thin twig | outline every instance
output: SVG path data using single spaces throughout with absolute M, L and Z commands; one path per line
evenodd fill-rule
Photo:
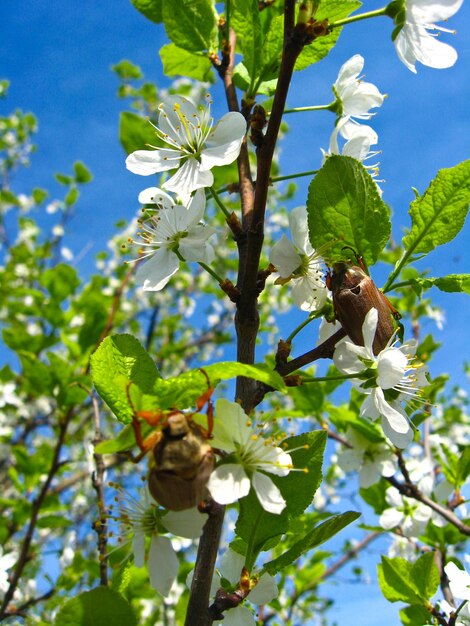
M 100 585 L 107 586 L 109 581 L 108 577 L 107 554 L 107 518 L 105 505 L 104 488 L 104 477 L 106 470 L 103 455 L 95 452 L 93 456 L 95 461 L 96 469 L 92 474 L 92 484 L 97 495 L 99 518 L 94 524 L 94 530 L 96 531 L 98 540 L 98 548 L 100 567 Z M 102 441 L 100 418 L 100 412 L 98 402 L 96 396 L 92 395 L 91 399 L 93 407 L 95 432 L 93 444 L 95 446 Z
M 25 566 L 29 559 L 29 552 L 38 519 L 40 509 L 48 493 L 50 485 L 57 472 L 61 468 L 60 458 L 66 435 L 67 429 L 74 414 L 72 407 L 60 422 L 58 435 L 50 468 L 45 480 L 37 496 L 31 503 L 31 515 L 21 547 L 18 559 L 3 600 L 2 606 L 0 608 L 0 620 L 6 616 L 9 603 L 12 599 Z

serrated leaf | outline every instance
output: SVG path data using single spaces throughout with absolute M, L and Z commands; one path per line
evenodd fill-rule
M 301 514 L 312 502 L 316 491 L 321 481 L 323 457 L 327 439 L 327 432 L 319 430 L 286 439 L 283 443 L 282 448 L 291 455 L 294 468 L 307 471 L 293 471 L 283 478 L 272 477 L 274 481 L 280 489 L 287 504 L 287 510 L 290 517 L 295 517 Z
M 411 604 L 422 604 L 419 592 L 416 588 L 411 577 L 412 564 L 402 557 L 390 558 L 382 556 L 382 563 L 378 565 L 378 578 L 381 590 L 385 598 L 391 602 L 401 601 Z
M 282 377 L 268 366 L 264 364 L 260 364 L 250 365 L 237 362 L 220 362 L 203 368 L 208 375 L 210 380 L 217 378 L 221 380 L 227 380 L 239 376 L 243 376 L 257 380 L 279 391 L 285 392 L 287 388 Z
M 231 25 L 236 33 L 237 39 L 237 49 L 243 56 L 243 64 L 249 76 L 253 82 L 260 73 L 260 56 L 262 53 L 262 31 L 258 4 L 257 0 L 238 0 L 233 5 L 233 12 L 231 18 Z
M 162 16 L 162 0 L 131 0 L 131 2 L 136 9 L 146 17 L 146 18 L 155 23 L 161 23 L 163 19 Z
M 411 230 L 403 239 L 403 244 L 408 254 L 428 253 L 436 247 L 452 240 L 462 228 L 468 211 L 470 200 L 470 159 L 452 168 L 440 170 L 424 194 L 414 200 L 410 206 L 410 214 L 412 222 Z
M 470 447 L 467 446 L 463 451 L 460 457 L 458 462 L 457 481 L 457 486 L 462 486 L 465 482 L 467 478 L 470 474 Z
M 430 623 L 430 613 L 421 605 L 412 605 L 400 610 L 400 617 L 401 621 L 404 626 L 421 626 Z
M 442 277 L 428 277 L 422 278 L 418 277 L 410 279 L 408 282 L 414 286 L 418 286 L 420 290 L 426 290 L 431 288 L 434 286 L 444 292 L 461 292 L 470 294 L 470 274 L 453 274 Z
M 239 514 L 236 525 L 235 530 L 236 535 L 245 541 L 251 548 L 251 556 L 253 560 L 263 549 L 268 549 L 267 543 L 272 539 L 285 533 L 289 525 L 287 510 L 285 508 L 279 515 L 269 513 L 263 509 L 253 489 L 251 489 L 247 497 L 243 498 L 239 501 Z
M 310 241 L 315 249 L 329 243 L 328 255 L 333 258 L 341 258 L 343 246 L 350 246 L 359 254 L 363 256 L 368 265 L 375 263 L 380 253 L 388 242 L 391 233 L 390 210 L 380 196 L 375 183 L 361 162 L 349 157 L 334 155 L 327 158 L 323 166 L 310 184 L 307 202 Z
M 296 71 L 302 70 L 319 61 L 326 56 L 335 45 L 343 29 L 339 27 L 333 29 L 328 35 L 319 37 L 310 44 L 304 47 L 296 62 L 294 69 Z M 362 3 L 356 0 L 322 0 L 314 19 L 321 22 L 327 18 L 330 23 L 344 18 L 360 7 Z
M 96 454 L 112 454 L 132 448 L 135 444 L 135 435 L 132 426 L 129 425 L 124 427 L 116 437 L 112 439 L 101 441 L 96 445 L 94 450 Z
M 83 184 L 87 183 L 91 181 L 93 177 L 90 171 L 82 161 L 78 161 L 74 163 L 73 169 L 74 167 L 75 179 L 76 183 Z
M 210 0 L 199 0 L 195 2 L 191 0 L 162 0 L 162 13 L 165 29 L 170 40 L 179 47 L 190 52 L 196 52 L 211 51 L 217 39 L 217 22 L 215 10 L 213 4 Z
M 433 597 L 439 587 L 440 577 L 439 571 L 435 561 L 433 552 L 428 552 L 419 557 L 419 559 L 412 565 L 411 572 L 411 579 L 420 596 L 423 601 L 428 600 Z
M 174 42 L 161 47 L 159 52 L 163 67 L 164 74 L 168 76 L 179 76 L 181 75 L 201 81 L 207 81 L 212 79 L 212 64 L 208 57 L 200 54 L 194 54 L 175 45 Z
M 106 338 L 91 357 L 91 367 L 92 381 L 100 395 L 121 422 L 128 423 L 133 419 L 134 411 L 129 401 L 129 394 L 135 394 L 137 390 L 142 394 L 151 392 L 159 375 L 156 367 L 152 359 L 135 337 L 127 333 Z
M 359 517 L 360 513 L 350 511 L 348 512 L 334 516 L 313 529 L 305 535 L 281 556 L 265 564 L 263 568 L 271 574 L 275 574 L 298 559 L 301 556 L 315 547 L 322 544 Z
M 95 626 L 107 624 L 111 624 L 114 626 L 136 626 L 137 622 L 131 607 L 128 603 L 119 593 L 106 587 L 102 586 L 87 592 L 82 593 L 68 601 L 59 611 L 54 622 L 54 626 Z

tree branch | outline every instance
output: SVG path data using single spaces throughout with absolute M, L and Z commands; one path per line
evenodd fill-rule
M 61 421 L 59 427 L 58 438 L 55 447 L 53 457 L 49 471 L 41 489 L 31 505 L 31 516 L 20 551 L 19 557 L 12 575 L 9 586 L 5 593 L 2 605 L 0 608 L 0 621 L 6 616 L 9 603 L 12 599 L 25 566 L 29 559 L 29 552 L 38 519 L 40 509 L 49 490 L 50 485 L 55 475 L 61 466 L 60 457 L 64 443 L 67 430 L 74 413 L 72 407 Z

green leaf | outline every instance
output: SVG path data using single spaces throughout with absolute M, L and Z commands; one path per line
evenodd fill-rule
M 59 173 L 56 173 L 54 176 L 57 181 L 58 182 L 62 184 L 67 186 L 73 183 L 74 181 L 73 177 Z
M 66 195 L 64 199 L 65 204 L 69 207 L 75 204 L 77 201 L 79 197 L 79 191 L 76 187 L 72 187 Z
M 411 579 L 422 600 L 428 600 L 434 596 L 439 586 L 440 580 L 440 576 L 438 568 L 435 562 L 434 553 L 432 552 L 427 552 L 421 556 L 412 566 L 411 571 Z
M 362 255 L 368 265 L 374 264 L 389 239 L 391 230 L 390 210 L 380 197 L 375 183 L 363 165 L 358 161 L 350 157 L 334 155 L 327 158 L 323 166 L 310 184 L 307 202 L 310 241 L 315 249 L 328 244 L 328 254 L 333 258 L 341 258 L 343 246 L 351 246 L 358 254 Z
M 310 44 L 304 47 L 295 64 L 294 71 L 302 70 L 319 61 L 326 56 L 336 43 L 343 28 L 335 28 L 326 36 L 319 37 Z M 318 11 L 314 18 L 318 21 L 329 20 L 330 23 L 344 18 L 361 6 L 361 2 L 354 0 L 322 0 Z
M 51 374 L 47 365 L 43 362 L 34 354 L 24 351 L 19 351 L 18 354 L 20 358 L 22 367 L 22 374 L 24 378 L 25 386 L 25 391 L 29 391 L 34 397 L 42 394 L 47 395 L 51 392 Z
M 410 214 L 412 222 L 411 230 L 403 239 L 403 244 L 408 254 L 427 253 L 431 251 L 436 247 L 452 240 L 462 228 L 467 214 L 470 200 L 470 159 L 452 168 L 440 170 L 424 194 L 414 200 L 410 206 Z
M 400 610 L 400 618 L 404 626 L 421 626 L 430 623 L 430 614 L 427 609 L 420 605 L 412 605 Z
M 239 376 L 244 376 L 261 382 L 279 391 L 286 392 L 287 388 L 282 377 L 268 366 L 264 364 L 250 365 L 244 364 L 237 362 L 222 362 L 203 367 L 212 383 L 212 379 L 227 380 Z
M 458 464 L 458 468 L 457 477 L 456 483 L 458 487 L 462 487 L 470 473 L 470 447 L 467 446 L 463 451 L 459 458 Z
M 135 444 L 135 435 L 132 426 L 129 425 L 124 427 L 116 437 L 112 439 L 102 441 L 95 446 L 95 453 L 100 454 L 112 454 L 132 448 Z
M 390 558 L 382 555 L 382 563 L 378 565 L 378 578 L 381 590 L 385 598 L 391 602 L 402 601 L 411 604 L 422 604 L 420 594 L 413 581 L 411 576 L 412 564 L 402 557 Z
M 109 624 L 116 626 L 136 626 L 137 622 L 131 607 L 125 599 L 118 593 L 106 587 L 98 587 L 91 591 L 82 593 L 68 601 L 60 610 L 55 619 L 54 626 L 103 626 Z
M 159 375 L 154 362 L 136 338 L 128 334 L 123 334 L 105 338 L 91 358 L 91 365 L 92 381 L 100 395 L 121 422 L 130 423 L 134 415 L 134 410 L 129 400 L 130 395 L 133 399 L 134 394 L 150 393 Z
M 141 68 L 133 63 L 126 59 L 124 59 L 119 62 L 110 68 L 118 75 L 120 79 L 127 81 L 132 80 L 138 80 L 143 78 L 143 74 Z M 147 0 L 147 2 L 152 2 L 152 0 Z
M 46 288 L 56 302 L 61 302 L 74 293 L 80 284 L 80 280 L 75 269 L 64 263 L 59 263 L 59 264 L 42 272 L 39 279 L 42 286 Z
M 334 516 L 313 529 L 305 535 L 283 554 L 279 557 L 265 564 L 263 568 L 271 574 L 275 574 L 295 561 L 308 551 L 322 544 L 359 517 L 360 513 L 349 511 L 348 512 Z
M 273 477 L 274 481 L 280 489 L 287 504 L 287 510 L 290 517 L 295 517 L 299 515 L 311 504 L 322 477 L 322 463 L 328 434 L 322 429 L 286 439 L 281 447 L 291 454 L 294 468 L 308 471 L 292 471 L 285 477 L 281 478 Z
M 253 82 L 259 74 L 261 69 L 260 60 L 260 55 L 262 55 L 262 44 L 263 42 L 259 8 L 257 0 L 238 0 L 233 5 L 233 11 L 231 17 L 231 26 L 235 30 L 237 38 L 237 50 L 243 54 L 243 64 L 249 76 Z
M 49 195 L 47 191 L 41 188 L 34 188 L 32 192 L 32 196 L 36 204 L 39 205 L 45 200 L 48 196 Z
M 162 14 L 162 0 L 131 0 L 131 2 L 136 9 L 146 17 L 146 18 L 155 23 L 160 23 L 163 21 Z
M 422 278 L 418 277 L 410 279 L 408 282 L 412 285 L 418 287 L 419 291 L 430 289 L 434 286 L 444 292 L 462 292 L 470 294 L 470 274 L 452 274 L 442 277 L 428 277 Z
M 217 41 L 217 18 L 213 3 L 209 0 L 173 0 L 163 0 L 162 5 L 163 20 L 167 34 L 171 41 L 179 47 L 190 52 L 212 51 Z
M 182 75 L 200 81 L 210 81 L 212 78 L 212 64 L 208 57 L 200 54 L 194 54 L 177 46 L 172 42 L 161 47 L 159 53 L 162 61 L 164 74 L 168 76 L 177 76 Z
M 119 131 L 119 139 L 126 153 L 129 154 L 137 150 L 147 149 L 149 144 L 156 146 L 163 145 L 161 141 L 156 137 L 155 132 L 148 120 L 137 114 L 130 112 L 121 112 L 120 116 Z
M 78 161 L 74 163 L 75 182 L 79 184 L 84 184 L 90 182 L 93 178 L 92 174 L 82 161 Z
M 247 557 L 252 563 L 247 562 L 247 567 L 252 565 L 260 551 L 269 548 L 268 541 L 283 534 L 287 531 L 289 524 L 287 509 L 285 509 L 278 515 L 266 512 L 262 507 L 253 489 L 251 489 L 247 497 L 243 498 L 239 501 L 239 515 L 236 523 L 235 530 L 236 535 L 245 541 L 250 548 L 250 552 Z
M 38 524 L 37 524 L 39 528 L 65 528 L 72 525 L 73 521 L 67 518 L 67 516 L 50 514 L 46 515 L 42 514 L 38 520 Z

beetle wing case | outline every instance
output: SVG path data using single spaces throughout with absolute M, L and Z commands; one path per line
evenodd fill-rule
M 333 296 L 335 315 L 352 341 L 358 345 L 364 345 L 362 326 L 365 318 L 369 310 L 374 307 L 378 312 L 378 320 L 376 333 L 373 344 L 373 353 L 377 354 L 384 349 L 394 332 L 394 325 L 392 319 L 392 308 L 386 296 L 378 289 L 373 281 L 361 267 L 344 263 L 336 263 L 333 267 L 330 283 Z

